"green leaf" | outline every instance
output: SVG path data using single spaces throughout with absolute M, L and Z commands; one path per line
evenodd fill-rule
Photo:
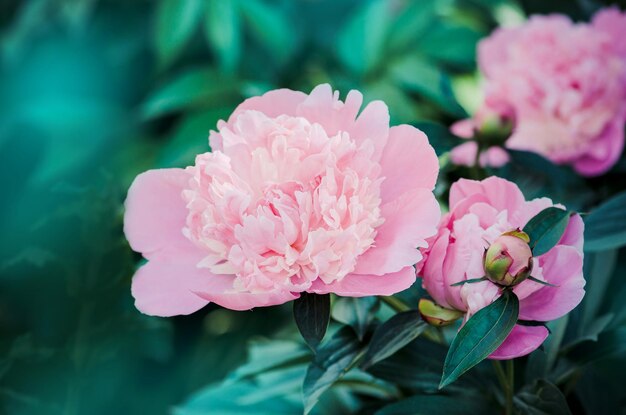
M 486 399 L 477 399 L 473 396 L 468 394 L 435 395 L 431 394 L 419 394 L 385 406 L 375 413 L 375 415 L 430 415 L 435 414 L 458 415 L 469 415 L 489 413 L 494 413 L 492 408 L 490 408 Z
M 440 69 L 435 66 L 431 63 L 417 56 L 408 56 L 390 66 L 390 75 L 402 88 L 418 94 L 438 105 L 443 110 L 450 115 L 456 118 L 460 118 L 467 117 L 467 113 L 457 102 L 453 94 L 448 76 Z
M 193 164 L 195 159 L 196 155 L 210 151 L 208 140 L 209 131 L 216 128 L 217 121 L 228 117 L 230 113 L 230 108 L 224 109 L 207 110 L 187 115 L 177 124 L 167 142 L 160 146 L 157 157 L 157 167 L 163 168 L 178 167 L 184 167 Z
M 377 327 L 373 335 L 368 349 L 361 364 L 361 368 L 367 368 L 376 363 L 390 356 L 417 338 L 428 326 L 420 317 L 420 313 L 416 310 L 410 310 L 395 315 L 384 323 Z
M 238 91 L 239 83 L 231 79 L 222 77 L 212 69 L 200 68 L 184 72 L 165 84 L 150 95 L 143 105 L 142 110 L 143 117 L 147 119 L 158 117 L 166 114 L 191 108 L 214 106 L 218 104 L 223 107 L 225 103 L 233 102 L 233 107 L 239 95 Z
M 237 0 L 209 0 L 207 4 L 205 27 L 205 31 L 209 44 L 214 52 L 217 56 L 222 70 L 227 73 L 233 72 L 239 62 L 242 46 L 240 17 Z
M 362 340 L 375 314 L 379 307 L 380 303 L 377 297 L 338 297 L 334 302 L 332 308 L 332 317 L 337 321 L 343 323 L 352 327 L 355 331 L 360 340 Z
M 299 298 L 294 301 L 293 306 L 294 317 L 299 330 L 307 344 L 314 350 L 324 337 L 330 320 L 330 294 L 323 295 L 303 292 Z
M 212 385 L 197 392 L 188 400 L 173 410 L 173 415 L 193 415 L 213 413 L 221 414 L 256 415 L 288 415 L 301 412 L 302 408 L 297 402 L 294 402 L 287 397 L 280 396 L 271 396 L 270 399 L 258 400 L 254 402 L 246 402 L 246 398 L 251 394 L 259 392 L 259 386 L 255 385 L 254 382 L 249 381 L 247 382 L 229 383 Z
M 605 202 L 585 217 L 585 250 L 590 251 L 599 251 L 618 248 L 626 245 L 626 192 L 622 192 Z
M 523 230 L 530 238 L 530 246 L 534 257 L 540 256 L 547 252 L 558 243 L 566 229 L 569 222 L 570 212 L 556 207 L 550 207 L 543 210 L 528 221 Z
M 545 380 L 539 380 L 531 386 L 523 389 L 514 397 L 514 404 L 523 414 L 532 415 L 572 415 L 564 396 L 561 392 L 558 387 Z
M 291 25 L 291 20 L 276 6 L 270 6 L 262 0 L 244 0 L 239 3 L 242 12 L 246 22 L 253 36 L 260 44 L 264 46 L 265 51 L 271 55 L 282 64 L 291 56 L 295 49 L 296 43 L 295 29 Z
M 154 39 L 155 46 L 161 65 L 165 66 L 171 63 L 178 55 L 192 36 L 200 21 L 202 14 L 203 0 L 161 0 L 156 11 L 156 21 Z
M 485 35 L 469 27 L 463 26 L 454 23 L 441 22 L 435 25 L 420 38 L 414 47 L 420 52 L 424 54 L 429 58 L 448 64 L 469 69 L 473 69 L 475 62 L 475 54 L 477 42 Z
M 305 413 L 309 413 L 322 394 L 346 373 L 358 356 L 361 346 L 353 330 L 349 326 L 344 326 L 340 330 L 318 349 L 314 360 L 308 368 L 304 381 L 303 390 L 305 409 Z
M 617 250 L 603 252 L 585 253 L 585 257 L 583 269 L 583 273 L 587 282 L 585 288 L 585 296 L 580 306 L 582 310 L 582 318 L 578 325 L 578 329 L 579 334 L 584 333 L 588 327 L 592 325 L 605 302 L 605 297 L 617 264 L 618 252 Z
M 310 351 L 299 342 L 273 339 L 275 340 L 262 340 L 253 342 L 250 346 L 249 351 L 249 358 L 247 363 L 237 368 L 228 378 L 229 381 L 236 381 L 241 379 L 253 377 L 261 373 L 267 373 L 271 371 L 304 363 L 310 361 Z
M 486 358 L 499 347 L 509 334 L 517 322 L 519 310 L 519 302 L 517 297 L 511 290 L 505 290 L 499 298 L 488 306 L 480 310 L 469 319 L 457 334 L 453 341 L 447 354 L 440 386 L 442 388 L 458 379 L 461 375 Z
M 375 67 L 382 59 L 385 48 L 385 42 L 391 19 L 392 8 L 388 2 L 383 0 L 364 1 L 361 7 L 344 26 L 338 37 L 337 45 L 339 58 L 345 66 L 357 75 L 364 75 Z
M 584 365 L 614 356 L 618 356 L 626 351 L 626 328 L 622 327 L 614 330 L 604 332 L 599 335 L 597 342 L 592 341 L 588 341 L 581 343 L 573 348 L 567 355 L 571 360 L 580 365 Z

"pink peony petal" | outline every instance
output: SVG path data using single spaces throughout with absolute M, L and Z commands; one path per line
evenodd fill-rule
M 207 300 L 201 298 L 192 291 L 202 289 L 203 284 L 210 276 L 205 269 L 198 269 L 193 262 L 164 262 L 160 260 L 151 260 L 145 265 L 140 267 L 133 278 L 131 291 L 134 298 L 136 308 L 145 314 L 166 317 L 170 316 L 191 314 L 208 304 Z
M 298 298 L 300 294 L 287 291 L 274 291 L 257 293 L 241 292 L 233 290 L 233 277 L 226 275 L 212 275 L 205 286 L 200 290 L 194 291 L 197 296 L 226 308 L 234 310 L 249 310 L 255 307 L 261 307 L 279 305 Z
M 191 244 L 182 232 L 185 225 L 186 211 L 185 203 L 182 197 L 182 190 L 190 180 L 190 176 L 184 169 L 162 169 L 160 170 L 150 170 L 137 176 L 130 187 L 125 203 L 124 232 L 133 250 L 142 253 L 144 257 L 150 259 L 185 251 Z
M 473 194 L 484 194 L 488 199 L 493 207 L 499 210 L 507 209 L 511 212 L 515 211 L 519 206 L 525 202 L 523 194 L 515 184 L 499 177 L 493 176 L 481 181 L 460 179 L 451 186 L 450 193 L 450 207 L 452 208 L 463 199 Z
M 449 235 L 450 233 L 448 229 L 442 229 L 432 246 L 429 246 L 429 259 L 423 263 L 423 267 L 420 275 L 428 275 L 428 277 L 422 279 L 423 286 L 437 303 L 442 306 L 448 308 L 452 308 L 452 305 L 447 302 L 446 295 L 447 290 L 445 283 L 445 279 L 443 273 L 443 264 L 446 257 L 449 244 Z
M 351 137 L 355 140 L 358 145 L 367 140 L 371 140 L 374 145 L 373 161 L 378 161 L 382 155 L 384 149 L 387 144 L 389 132 L 389 115 L 388 108 L 384 102 L 380 101 L 372 101 L 366 106 L 358 117 L 353 127 L 347 130 Z
M 490 359 L 499 360 L 508 360 L 526 355 L 537 349 L 545 340 L 549 333 L 545 327 L 541 326 L 526 326 L 516 325 L 505 341 L 500 346 L 500 347 L 489 356 Z
M 437 233 L 437 224 L 440 218 L 440 211 L 438 203 L 431 191 L 426 189 L 416 189 L 404 193 L 396 199 L 383 205 L 381 209 L 385 221 L 377 230 L 377 235 L 374 241 L 374 245 L 359 257 L 354 273 L 380 275 L 399 271 L 405 267 L 415 265 L 423 256 L 417 248 L 427 246 L 425 239 Z
M 453 134 L 459 137 L 467 139 L 471 138 L 474 136 L 477 126 L 475 120 L 471 118 L 469 118 L 458 121 L 451 125 L 450 130 Z
M 409 288 L 416 281 L 415 271 L 412 266 L 408 266 L 399 271 L 382 275 L 373 275 L 351 274 L 345 276 L 342 280 L 334 282 L 330 284 L 325 284 L 319 279 L 314 281 L 312 287 L 307 291 L 321 294 L 330 293 L 334 293 L 340 296 L 359 297 L 377 295 L 391 295 Z
M 382 170 L 381 175 L 385 177 L 381 190 L 381 198 L 384 203 L 392 201 L 407 191 L 417 188 L 433 189 L 437 180 L 438 166 L 438 159 L 434 150 L 430 145 L 425 134 L 412 126 L 402 125 L 390 128 L 389 140 L 385 148 L 380 162 Z
M 582 272 L 583 254 L 573 246 L 558 245 L 539 258 L 543 273 L 543 279 L 557 287 L 544 286 L 527 297 L 520 301 L 520 319 L 540 321 L 550 321 L 561 317 L 577 306 L 581 301 L 585 293 L 584 289 L 585 283 Z
M 476 159 L 476 153 L 478 150 L 478 146 L 477 142 L 473 141 L 468 141 L 457 146 L 453 148 L 450 152 L 450 159 L 454 164 L 462 166 L 470 167 L 474 166 Z
M 315 87 L 311 93 L 297 108 L 297 115 L 305 118 L 310 122 L 322 125 L 326 133 L 330 136 L 337 134 L 340 131 L 348 131 L 353 127 L 363 100 L 362 94 L 355 90 L 350 91 L 347 96 L 345 103 L 338 100 L 338 93 L 334 93 L 329 83 Z
M 600 175 L 608 171 L 617 161 L 621 157 L 624 146 L 624 125 L 626 122 L 625 116 L 616 116 L 614 122 L 612 122 L 594 144 L 595 148 L 594 151 L 590 151 L 574 162 L 574 169 L 584 176 L 591 177 Z

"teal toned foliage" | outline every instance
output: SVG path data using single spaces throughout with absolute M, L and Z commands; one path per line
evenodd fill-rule
M 206 137 L 242 100 L 275 88 L 307 91 L 319 83 L 330 82 L 344 97 L 351 88 L 362 90 L 366 101 L 382 99 L 388 104 L 392 124 L 411 123 L 426 132 L 442 163 L 436 194 L 443 203 L 451 183 L 459 177 L 479 178 L 492 173 L 517 182 L 527 198 L 550 197 L 570 210 L 584 213 L 586 294 L 582 304 L 564 318 L 547 323 L 552 334 L 530 357 L 516 360 L 513 405 L 521 413 L 621 414 L 626 403 L 622 385 L 626 384 L 626 157 L 605 176 L 583 180 L 568 167 L 558 166 L 533 153 L 511 151 L 512 162 L 499 169 L 462 169 L 449 163 L 448 150 L 463 141 L 448 131 L 450 124 L 475 111 L 478 95 L 475 44 L 499 25 L 514 23 L 533 13 L 562 12 L 584 21 L 604 2 L 598 0 L 0 0 L 0 414 L 498 414 L 504 401 L 495 370 L 489 362 L 480 362 L 492 347 L 478 349 L 469 363 L 477 364 L 439 392 L 441 374 L 454 379 L 471 366 L 457 359 L 464 337 L 456 337 L 462 319 L 445 328 L 426 326 L 417 313 L 418 299 L 426 297 L 419 283 L 391 298 L 326 298 L 239 313 L 211 305 L 189 316 L 162 319 L 143 315 L 134 308 L 129 282 L 142 259 L 130 250 L 122 231 L 123 203 L 129 184 L 141 171 L 192 164 L 196 154 L 210 151 Z M 565 216 L 559 216 L 534 248 L 540 252 L 553 244 Z M 305 345 L 292 314 L 312 347 Z

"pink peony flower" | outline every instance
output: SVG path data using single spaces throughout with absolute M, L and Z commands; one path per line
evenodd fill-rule
M 423 279 L 423 286 L 440 306 L 465 312 L 467 318 L 499 297 L 500 293 L 498 286 L 490 281 L 477 282 L 453 287 L 450 285 L 466 280 L 480 278 L 485 275 L 483 256 L 486 249 L 505 233 L 524 227 L 529 220 L 542 210 L 553 205 L 551 199 L 543 198 L 526 201 L 521 192 L 515 184 L 497 177 L 491 177 L 481 181 L 462 179 L 452 185 L 450 193 L 450 212 L 443 217 L 437 235 L 428 241 L 429 245 L 419 266 L 418 273 Z M 528 279 L 515 286 L 514 291 L 520 300 L 520 320 L 547 321 L 557 319 L 572 310 L 583 299 L 585 281 L 582 274 L 583 256 L 583 221 L 579 215 L 573 215 L 559 243 L 545 254 L 533 259 L 531 275 L 538 280 L 545 281 L 557 287 L 547 286 Z M 508 359 L 528 354 L 540 346 L 549 333 L 545 327 L 516 325 L 507 339 L 489 358 L 496 359 Z M 520 249 L 521 266 L 528 265 L 528 260 Z
M 352 90 L 343 103 L 327 84 L 315 87 L 310 95 L 285 89 L 272 91 L 245 101 L 236 109 L 227 122 L 219 121 L 217 132 L 211 132 L 209 139 L 213 152 L 198 155 L 195 164 L 185 169 L 150 170 L 138 176 L 129 190 L 126 203 L 125 234 L 133 249 L 149 260 L 134 276 L 132 286 L 137 308 L 147 314 L 166 316 L 192 313 L 210 302 L 235 310 L 280 304 L 298 297 L 300 292 L 331 293 L 346 296 L 389 295 L 407 288 L 416 280 L 413 265 L 423 257 L 417 247 L 426 248 L 425 239 L 435 234 L 440 212 L 433 190 L 438 172 L 438 160 L 424 133 L 408 125 L 390 127 L 387 106 L 379 101 L 372 102 L 359 113 L 363 95 Z
M 455 164 L 463 166 L 471 167 L 475 165 L 476 157 L 476 153 L 478 150 L 478 143 L 475 141 L 468 141 L 453 148 L 450 152 L 450 160 Z M 506 164 L 510 159 L 509 155 L 502 147 L 493 146 L 482 151 L 479 157 L 479 163 L 481 167 L 500 167 Z
M 515 125 L 513 133 L 506 143 L 507 148 L 537 152 L 558 164 L 571 164 L 581 175 L 592 176 L 602 174 L 612 167 L 620 156 L 624 145 L 624 125 L 626 121 L 626 47 L 623 40 L 626 35 L 626 15 L 614 8 L 598 12 L 591 24 L 574 24 L 569 18 L 560 15 L 534 16 L 523 26 L 515 28 L 500 28 L 478 45 L 478 61 L 485 78 L 485 101 L 479 113 L 494 114 L 511 119 Z

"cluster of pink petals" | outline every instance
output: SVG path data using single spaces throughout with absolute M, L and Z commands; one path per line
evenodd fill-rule
M 280 304 L 298 297 L 300 292 L 329 293 L 348 296 L 389 295 L 407 288 L 416 280 L 413 265 L 423 258 L 417 247 L 426 248 L 426 239 L 434 235 L 440 216 L 439 206 L 432 192 L 438 173 L 438 160 L 425 135 L 411 126 L 403 125 L 390 128 L 388 110 L 384 103 L 375 100 L 360 111 L 363 95 L 352 90 L 343 103 L 328 85 L 320 85 L 309 94 L 283 89 L 246 100 L 236 109 L 227 122 L 221 121 L 209 139 L 213 152 L 198 155 L 195 164 L 185 169 L 150 170 L 138 176 L 129 190 L 126 203 L 125 232 L 131 247 L 149 260 L 133 277 L 132 291 L 138 309 L 147 314 L 166 316 L 191 313 L 211 302 L 236 310 Z
M 505 144 L 507 148 L 537 152 L 558 164 L 569 164 L 582 175 L 593 176 L 604 173 L 616 163 L 623 150 L 626 112 L 626 15 L 614 7 L 597 12 L 590 24 L 576 24 L 563 15 L 533 16 L 524 26 L 513 28 L 500 28 L 478 45 L 478 61 L 485 80 L 485 100 L 478 114 L 494 114 L 514 121 L 514 132 Z
M 466 312 L 466 318 L 494 301 L 500 294 L 499 288 L 490 281 L 485 281 L 452 287 L 457 282 L 484 277 L 483 256 L 486 248 L 505 232 L 524 227 L 529 220 L 542 210 L 553 205 L 551 199 L 543 198 L 526 201 L 518 187 L 513 183 L 497 177 L 491 177 L 481 181 L 462 179 L 452 185 L 450 193 L 450 212 L 443 217 L 437 235 L 430 240 L 417 274 L 423 277 L 423 286 L 440 306 Z M 559 318 L 573 309 L 583 299 L 585 281 L 582 274 L 583 256 L 583 221 L 579 215 L 573 215 L 559 243 L 548 252 L 535 258 L 531 275 L 537 279 L 555 285 L 555 288 L 526 279 L 513 290 L 520 300 L 520 319 L 545 322 Z M 509 359 L 527 354 L 538 348 L 549 334 L 544 326 L 516 325 L 506 340 L 489 358 L 496 359 Z

